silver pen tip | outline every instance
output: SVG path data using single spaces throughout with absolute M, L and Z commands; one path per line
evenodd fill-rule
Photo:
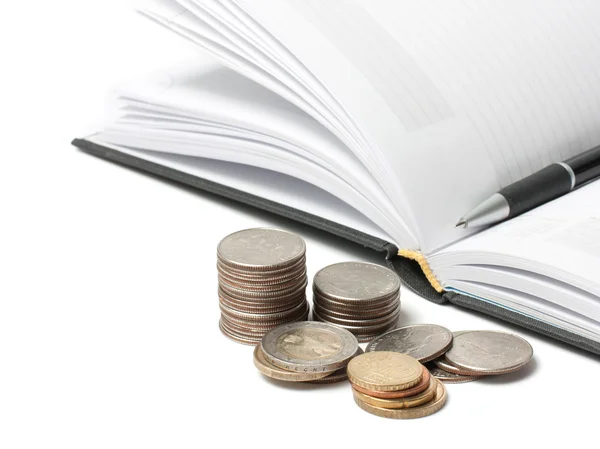
M 460 228 L 465 228 L 467 227 L 467 223 L 464 219 L 460 219 L 455 226 L 457 228 L 462 227 Z

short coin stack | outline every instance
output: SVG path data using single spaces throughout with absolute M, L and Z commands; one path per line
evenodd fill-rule
M 237 232 L 224 238 L 218 246 L 217 255 L 218 259 L 217 266 L 219 277 L 219 297 L 221 313 L 220 328 L 226 336 L 238 342 L 253 345 L 257 344 L 268 331 L 284 323 L 307 320 L 310 310 L 306 297 L 306 287 L 308 282 L 306 272 L 306 247 L 302 238 L 289 232 L 273 229 L 259 228 Z
M 396 273 L 382 266 L 374 264 L 357 262 L 345 262 L 328 266 L 319 271 L 315 276 L 313 286 L 314 299 L 313 320 L 325 322 L 345 328 L 354 334 L 360 342 L 368 342 L 378 335 L 396 327 L 400 312 L 400 281 Z
M 362 409 L 372 414 L 383 417 L 397 419 L 409 419 L 425 417 L 438 411 L 445 405 L 447 398 L 447 393 L 443 384 L 430 374 L 428 370 L 415 359 L 407 355 L 394 352 L 381 351 L 362 354 L 352 359 L 348 366 L 348 376 L 351 383 L 355 402 Z
M 331 383 L 347 380 L 346 367 L 351 359 L 362 352 L 355 337 L 348 331 L 325 323 L 309 322 L 296 322 L 277 327 L 265 335 L 261 343 L 254 351 L 254 363 L 258 370 L 267 377 L 292 382 Z
M 520 337 L 509 333 L 494 331 L 462 331 L 453 333 L 441 326 L 429 324 L 407 326 L 390 331 L 374 339 L 366 348 L 366 352 L 390 351 L 408 355 L 423 363 L 431 362 L 427 365 L 433 376 L 446 383 L 462 383 L 476 380 L 484 376 L 502 374 L 513 372 L 525 366 L 532 359 L 533 351 L 530 344 Z
M 454 333 L 453 345 L 444 355 L 432 361 L 440 372 L 452 382 L 464 382 L 477 379 L 486 376 L 512 373 L 522 368 L 529 363 L 533 355 L 533 350 L 530 344 L 522 338 L 509 333 L 494 331 L 463 331 Z

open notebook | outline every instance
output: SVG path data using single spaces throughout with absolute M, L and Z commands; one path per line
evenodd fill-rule
M 217 62 L 199 60 L 123 85 L 117 92 L 113 117 L 102 132 L 74 144 L 97 155 L 260 207 L 321 228 L 386 253 L 408 287 L 436 302 L 450 301 L 527 327 L 600 354 L 600 182 L 595 182 L 516 219 L 483 231 L 455 229 L 456 219 L 499 189 L 555 161 L 560 161 L 600 144 L 600 12 L 600 3 L 563 0 L 523 0 L 518 2 L 365 0 L 156 0 L 144 3 L 140 11 L 150 19 L 191 40 L 211 54 Z

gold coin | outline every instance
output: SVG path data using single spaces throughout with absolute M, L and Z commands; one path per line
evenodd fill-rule
M 351 360 L 348 366 L 348 375 L 350 382 L 366 389 L 378 391 L 397 391 L 407 389 L 416 385 L 422 380 L 423 367 L 417 360 L 407 355 L 394 352 L 384 351 L 378 351 L 359 355 Z
M 403 409 L 389 409 L 375 406 L 367 403 L 359 399 L 355 396 L 354 399 L 358 406 L 369 413 L 382 417 L 394 419 L 412 419 L 425 417 L 435 413 L 441 409 L 445 404 L 447 399 L 447 394 L 446 389 L 442 383 L 433 377 L 432 383 L 436 382 L 436 387 L 435 398 L 431 401 L 425 404 L 413 408 Z
M 435 398 L 437 386 L 437 381 L 434 380 L 430 381 L 427 389 L 423 392 L 413 396 L 395 399 L 386 399 L 370 396 L 359 391 L 353 388 L 353 393 L 355 398 L 370 405 L 387 409 L 401 409 L 412 408 L 430 402 Z
M 313 372 L 309 373 L 289 371 L 284 370 L 268 362 L 265 358 L 260 344 L 258 344 L 254 351 L 254 364 L 261 373 L 266 376 L 274 379 L 292 382 L 301 382 L 314 381 L 326 377 L 332 373 L 322 372 L 315 373 Z

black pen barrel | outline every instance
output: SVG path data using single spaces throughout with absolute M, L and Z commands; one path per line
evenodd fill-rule
M 512 218 L 559 197 L 569 192 L 572 186 L 572 180 L 568 169 L 560 164 L 553 164 L 523 179 L 504 188 L 498 192 L 507 200 L 510 208 L 510 213 L 508 218 Z
M 596 178 L 600 177 L 600 145 L 594 148 L 572 158 L 571 158 L 564 162 L 572 169 L 576 179 L 575 186 L 578 187 Z

